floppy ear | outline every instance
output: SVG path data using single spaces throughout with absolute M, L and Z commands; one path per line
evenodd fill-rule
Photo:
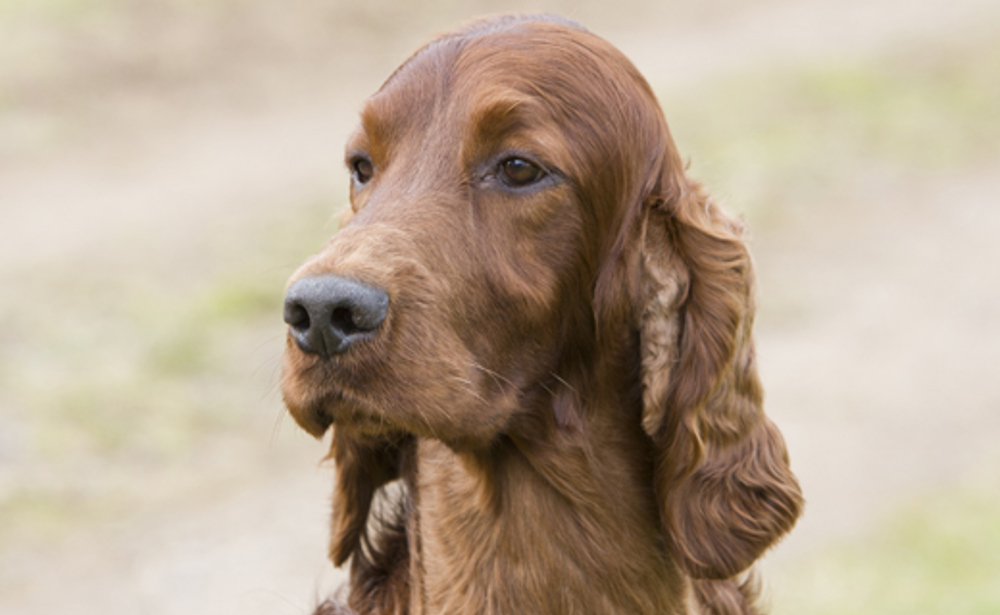
M 659 458 L 655 478 L 662 519 L 670 535 L 673 551 L 688 573 L 697 578 L 724 579 L 740 573 L 791 528 L 801 511 L 802 498 L 780 433 L 764 414 L 751 333 L 754 310 L 753 266 L 742 238 L 743 226 L 725 215 L 700 188 L 679 177 L 672 197 L 651 199 L 644 203 L 638 264 L 639 317 L 644 391 L 643 428 L 652 437 Z
M 377 438 L 368 438 L 334 426 L 331 450 L 328 458 L 334 461 L 336 478 L 332 509 L 330 557 L 334 565 L 339 567 L 358 549 L 364 536 L 373 499 L 377 490 L 383 485 L 399 477 L 400 461 L 400 448 L 390 441 Z

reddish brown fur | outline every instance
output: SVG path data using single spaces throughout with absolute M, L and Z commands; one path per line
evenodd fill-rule
M 433 41 L 407 61 L 368 102 L 347 155 L 368 154 L 376 171 L 370 182 L 352 188 L 352 219 L 293 279 L 333 273 L 384 288 L 390 296 L 389 314 L 377 335 L 328 360 L 303 353 L 289 340 L 282 386 L 288 409 L 304 428 L 318 437 L 334 424 L 331 455 L 337 466 L 331 556 L 336 565 L 352 559 L 348 607 L 356 613 L 754 614 L 751 585 L 734 580 L 793 525 L 803 504 L 780 434 L 763 414 L 752 341 L 753 275 L 740 224 L 725 215 L 685 173 L 652 91 L 628 60 L 602 40 L 558 18 L 503 17 L 480 21 Z M 545 181 L 518 191 L 498 183 L 498 163 L 511 152 L 531 157 L 551 172 Z M 371 502 L 397 478 L 396 504 L 377 516 Z M 350 612 L 331 600 L 317 609 L 320 614 Z

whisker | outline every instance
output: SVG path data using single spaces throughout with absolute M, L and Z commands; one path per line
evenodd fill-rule
M 549 372 L 555 379 L 568 388 L 579 398 L 580 396 L 579 391 L 576 389 L 560 376 L 554 372 Z
M 280 372 L 281 364 L 280 359 L 274 358 L 269 360 L 273 363 L 271 368 L 267 383 L 261 394 L 260 401 L 264 401 L 273 398 L 278 391 L 281 384 Z
M 285 415 L 287 414 L 287 410 L 283 405 L 279 411 L 273 425 L 269 445 L 269 449 L 273 450 L 280 436 L 281 431 Z
M 470 362 L 471 367 L 478 369 L 493 378 L 498 387 L 500 387 L 500 381 L 501 381 L 512 388 L 516 389 L 517 388 L 514 383 L 499 373 L 484 367 L 475 362 Z
M 432 437 L 437 437 L 435 431 L 427 418 L 422 411 L 421 412 L 418 408 L 417 413 L 420 418 L 424 422 L 428 429 L 428 430 Z
M 452 376 L 452 379 L 461 382 L 467 386 L 468 392 L 481 401 L 484 405 L 488 405 L 488 401 L 481 395 L 476 391 L 473 383 L 469 380 L 456 376 Z M 449 413 L 442 408 L 442 409 L 447 415 Z M 449 418 L 451 418 L 449 414 Z

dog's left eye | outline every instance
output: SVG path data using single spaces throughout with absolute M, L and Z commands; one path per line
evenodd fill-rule
M 546 175 L 545 171 L 533 163 L 523 158 L 515 157 L 504 160 L 500 165 L 500 171 L 504 182 L 513 187 L 522 187 L 530 185 L 539 181 Z
M 352 174 L 357 183 L 363 185 L 370 181 L 374 174 L 374 166 L 369 158 L 362 156 L 358 156 L 350 161 L 349 165 Z

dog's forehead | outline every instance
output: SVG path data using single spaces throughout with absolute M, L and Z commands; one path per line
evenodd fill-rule
M 366 103 L 362 115 L 364 130 L 374 138 L 384 135 L 395 137 L 415 128 L 429 128 L 436 114 L 461 108 L 464 112 L 448 113 L 448 117 L 497 117 L 497 109 L 534 108 L 536 117 L 544 116 L 543 105 L 560 114 L 594 113 L 607 117 L 600 108 L 630 97 L 641 78 L 628 61 L 610 45 L 573 22 L 553 17 L 549 19 L 525 19 L 516 17 L 481 21 L 440 37 L 423 47 L 395 71 Z

